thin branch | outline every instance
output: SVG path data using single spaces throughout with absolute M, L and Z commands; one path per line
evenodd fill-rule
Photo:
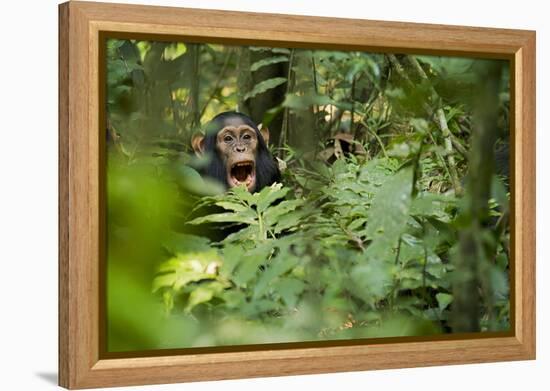
M 468 157 L 468 152 L 460 142 L 458 138 L 453 134 L 451 132 L 451 140 L 453 145 L 457 151 L 458 152 L 464 157 Z
M 435 120 L 442 133 L 444 141 L 444 146 L 447 157 L 447 166 L 450 176 L 452 185 L 455 190 L 455 194 L 459 195 L 463 194 L 463 189 L 459 179 L 453 152 L 453 145 L 451 135 L 442 105 L 442 101 L 432 85 L 428 77 L 418 62 L 414 57 L 406 55 L 405 57 L 419 78 L 429 86 L 432 97 L 438 102 L 438 107 L 435 112 Z M 395 55 L 389 53 L 388 57 L 399 75 L 404 79 L 410 88 L 414 88 L 414 84 Z M 434 114 L 432 109 L 427 102 L 423 102 L 422 106 L 430 115 Z
M 282 148 L 287 140 L 288 136 L 289 118 L 289 111 L 288 107 L 285 107 L 283 115 L 283 121 L 281 135 L 279 141 L 279 148 Z M 291 87 L 291 79 L 293 62 L 294 58 L 294 54 L 295 50 L 291 49 L 288 66 L 287 83 L 287 87 L 285 95 L 290 93 Z
M 448 127 L 446 119 L 445 114 L 442 108 L 438 108 L 436 113 L 437 115 L 437 121 L 442 132 L 444 138 L 445 146 L 445 150 L 447 154 L 447 160 L 449 165 L 449 169 L 454 188 L 457 195 L 461 195 L 463 192 L 462 186 L 458 177 L 458 173 L 456 168 L 456 164 L 453 153 L 453 148 L 450 131 Z
M 350 121 L 350 125 L 349 130 L 350 128 L 350 133 L 352 133 L 354 121 L 354 114 L 355 110 L 354 101 L 356 82 L 356 79 L 355 74 L 352 79 L 351 89 L 350 94 L 351 100 Z M 355 132 L 353 132 L 354 138 L 356 137 Z
M 171 106 L 172 110 L 172 116 L 175 130 L 178 135 L 182 133 L 182 127 L 179 126 L 179 110 L 178 110 L 176 101 L 174 98 L 172 89 L 168 86 L 168 92 Z
M 229 64 L 234 52 L 230 47 L 225 58 L 224 63 L 216 81 L 213 88 L 212 93 L 207 100 L 200 112 L 199 118 L 202 118 L 208 106 L 217 93 L 222 80 L 224 80 Z
M 382 141 L 376 132 L 372 131 L 366 123 L 362 119 L 361 123 L 365 128 L 369 132 L 373 135 L 379 144 L 383 153 L 385 158 L 388 158 L 388 154 L 387 153 L 384 145 Z

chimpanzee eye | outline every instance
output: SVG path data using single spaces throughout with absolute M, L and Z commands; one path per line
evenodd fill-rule
M 228 143 L 232 141 L 232 137 L 228 135 L 227 134 L 224 138 L 224 142 Z
M 249 140 L 251 139 L 251 135 L 249 134 L 245 134 L 243 137 L 244 140 Z

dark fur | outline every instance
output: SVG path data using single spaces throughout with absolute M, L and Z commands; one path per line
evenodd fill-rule
M 252 192 L 259 191 L 266 186 L 269 186 L 274 183 L 280 181 L 280 172 L 277 164 L 266 145 L 261 133 L 256 125 L 249 117 L 243 114 L 235 112 L 223 112 L 212 119 L 206 128 L 204 144 L 204 153 L 212 159 L 205 168 L 201 170 L 201 174 L 215 179 L 224 184 L 228 188 L 227 177 L 227 170 L 216 148 L 217 136 L 218 132 L 227 125 L 227 121 L 236 117 L 255 130 L 258 140 L 255 163 L 256 169 L 256 185 Z

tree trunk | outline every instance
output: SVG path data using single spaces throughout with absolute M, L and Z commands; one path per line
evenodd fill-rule
M 483 233 L 489 217 L 489 200 L 491 196 L 491 187 L 494 170 L 494 147 L 498 133 L 497 115 L 498 111 L 498 88 L 501 78 L 502 64 L 498 62 L 481 62 L 483 71 L 478 86 L 476 108 L 474 114 L 474 127 L 472 137 L 469 170 L 466 186 L 466 205 L 460 216 L 463 227 L 459 234 L 459 242 L 458 251 L 454 259 L 455 269 L 454 273 L 452 310 L 450 322 L 454 332 L 475 332 L 480 331 L 480 319 L 481 299 L 480 290 L 484 280 L 483 273 L 488 262 L 488 255 L 483 238 Z M 489 298 L 488 311 L 491 318 L 491 308 Z M 488 291 L 485 297 L 491 297 Z

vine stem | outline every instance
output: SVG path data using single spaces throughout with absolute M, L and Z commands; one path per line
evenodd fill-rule
M 398 277 L 394 282 L 389 296 L 389 302 L 390 310 L 393 310 L 394 306 L 394 302 L 397 295 L 397 290 L 399 286 L 400 280 Z M 400 256 L 402 241 L 402 236 L 400 235 L 398 241 L 396 255 L 394 263 L 396 267 L 397 266 L 400 265 L 402 269 L 402 264 L 401 266 L 400 263 Z
M 356 75 L 353 75 L 350 94 L 351 107 L 350 114 L 350 125 L 349 130 L 350 128 L 350 133 L 353 133 L 354 140 L 357 135 L 356 136 L 356 132 L 353 132 L 354 119 L 355 111 L 355 101 L 354 101 L 356 85 Z
M 447 167 L 455 193 L 459 195 L 463 194 L 463 189 L 461 185 L 456 167 L 456 163 L 453 154 L 453 145 L 451 135 L 442 105 L 442 101 L 432 85 L 427 75 L 414 57 L 410 56 L 405 57 L 419 78 L 429 86 L 432 98 L 438 102 L 438 107 L 435 112 L 435 120 L 442 134 L 444 141 L 444 147 L 447 155 L 444 161 Z M 412 88 L 414 88 L 414 84 L 409 77 L 401 64 L 395 55 L 389 53 L 388 58 L 401 78 Z M 434 112 L 428 103 L 423 102 L 423 107 L 429 115 L 434 115 Z
M 211 94 L 200 112 L 199 118 L 202 118 L 208 106 L 214 97 L 218 89 L 221 82 L 224 78 L 228 68 L 231 59 L 233 55 L 233 50 L 230 48 L 225 58 L 224 63 L 216 81 L 214 85 L 214 87 Z
M 279 140 L 279 148 L 282 149 L 288 137 L 287 132 L 288 134 L 289 120 L 289 111 L 288 107 L 285 107 L 283 117 L 283 122 L 282 127 L 281 136 Z M 285 95 L 290 94 L 291 84 L 291 76 L 292 68 L 294 57 L 294 49 L 291 49 L 289 60 L 288 68 L 287 81 L 287 87 Z
M 462 187 L 458 178 L 458 173 L 456 168 L 456 164 L 453 153 L 453 148 L 450 129 L 449 130 L 444 111 L 441 107 L 436 110 L 437 120 L 440 128 L 444 139 L 445 146 L 445 150 L 447 154 L 447 161 L 449 166 L 449 170 L 455 191 L 456 195 L 461 195 L 463 191 Z
M 264 227 L 264 222 L 263 218 L 262 213 L 258 213 L 259 234 L 259 239 L 260 241 L 264 241 L 267 240 L 267 232 L 265 232 Z
M 436 112 L 436 120 L 444 139 L 444 145 L 447 156 L 447 160 L 453 186 L 457 195 L 461 195 L 463 191 L 461 184 L 458 178 L 455 159 L 453 154 L 454 150 L 453 149 L 452 134 L 449 129 L 445 114 L 442 105 L 441 99 L 432 85 L 427 75 L 417 60 L 411 56 L 406 56 L 407 60 L 411 64 L 412 68 L 423 82 L 427 83 L 430 89 L 432 96 L 439 102 Z
M 364 120 L 361 120 L 361 124 L 373 135 L 379 144 L 383 153 L 385 158 L 388 158 L 388 155 L 385 149 L 384 145 L 382 141 L 376 132 L 370 129 L 366 123 L 365 124 Z

